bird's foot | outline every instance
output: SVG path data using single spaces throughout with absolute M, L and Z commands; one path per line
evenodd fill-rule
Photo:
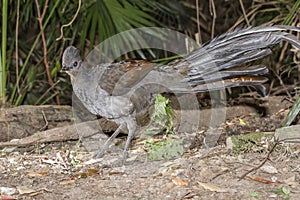
M 105 148 L 102 148 L 96 152 L 93 156 L 94 160 L 95 159 L 103 157 L 104 154 L 106 150 Z
M 125 164 L 128 152 L 126 151 L 128 150 L 124 150 L 123 153 L 122 158 L 120 162 L 121 165 L 123 166 Z
M 121 124 L 117 129 L 111 136 L 103 145 L 101 149 L 96 152 L 93 157 L 95 159 L 102 157 L 107 149 L 108 149 L 110 145 L 114 139 L 120 132 L 123 126 L 123 124 Z
M 101 168 L 113 168 L 120 167 L 124 167 L 126 163 L 127 153 L 128 152 L 123 152 L 123 155 L 121 159 L 117 160 L 114 161 L 108 164 L 104 164 L 99 167 Z

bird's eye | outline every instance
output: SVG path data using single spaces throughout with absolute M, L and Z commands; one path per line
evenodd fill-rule
M 76 60 L 73 64 L 73 67 L 77 67 L 78 63 Z

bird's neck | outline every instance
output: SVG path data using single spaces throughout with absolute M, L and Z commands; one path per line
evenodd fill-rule
M 69 75 L 71 80 L 72 86 L 78 74 L 78 71 L 70 71 L 66 73 L 70 74 Z
M 78 71 L 68 71 L 67 73 L 69 74 L 71 78 L 74 77 L 76 77 L 78 75 Z

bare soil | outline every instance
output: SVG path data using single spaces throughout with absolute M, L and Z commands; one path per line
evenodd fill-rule
M 185 138 L 185 152 L 181 157 L 174 159 L 157 161 L 149 160 L 143 144 L 144 139 L 138 139 L 133 141 L 125 167 L 115 165 L 120 159 L 122 151 L 117 147 L 112 147 L 98 163 L 90 164 L 89 162 L 94 152 L 87 151 L 84 139 L 71 141 L 72 140 L 47 143 L 37 143 L 28 147 L 17 148 L 13 147 L 3 147 L 0 159 L 0 189 L 2 194 L 1 199 L 130 199 L 300 199 L 300 144 L 280 144 L 270 153 L 272 143 L 267 141 L 248 151 L 235 154 L 226 147 L 225 139 L 230 135 L 243 134 L 261 131 L 268 132 L 273 132 L 279 127 L 291 104 L 283 102 L 282 99 L 274 98 L 269 101 L 264 114 L 246 105 L 233 106 L 228 109 L 226 122 L 217 128 L 223 132 L 216 146 L 208 148 L 205 147 L 203 138 L 208 129 L 204 127 L 196 133 L 179 133 L 173 137 Z M 120 137 L 114 142 L 118 146 L 123 144 L 125 137 Z M 251 169 L 255 169 L 245 177 L 240 178 Z M 258 167 L 266 158 L 267 160 L 262 167 Z M 41 123 L 35 131 L 45 126 Z M 58 108 L 52 113 L 60 113 Z M 16 191 L 9 192 L 9 188 Z M 62 116 L 67 116 L 64 111 Z M 61 126 L 65 126 L 64 122 Z

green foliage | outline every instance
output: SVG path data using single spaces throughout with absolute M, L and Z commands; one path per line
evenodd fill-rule
M 259 193 L 257 192 L 252 192 L 251 191 L 250 196 L 255 198 L 258 199 L 259 197 Z
M 1 1 L 0 5 L 6 12 L 0 12 L 3 20 L 1 24 L 2 43 L 1 58 L 8 58 L 6 59 L 1 59 L 0 70 L 1 80 L 1 94 L 7 97 L 12 105 L 43 103 L 55 103 L 52 97 L 56 95 L 67 96 L 71 96 L 68 92 L 63 89 L 68 82 L 64 74 L 59 74 L 60 62 L 62 53 L 66 45 L 71 45 L 80 46 L 81 50 L 87 47 L 91 48 L 104 40 L 120 32 L 134 28 L 154 26 L 162 26 L 162 22 L 155 19 L 156 11 L 148 1 L 132 0 L 110 0 L 82 1 L 81 8 L 79 14 L 71 25 L 63 29 L 64 33 L 64 39 L 59 41 L 55 41 L 60 35 L 60 27 L 64 24 L 69 23 L 73 17 L 78 7 L 78 1 L 49 1 L 47 6 L 45 1 L 38 0 L 39 8 L 42 14 L 45 5 L 46 11 L 42 22 L 45 35 L 47 54 L 47 60 L 50 68 L 49 71 L 54 82 L 62 81 L 54 87 L 60 92 L 58 93 L 50 89 L 52 84 L 47 84 L 47 78 L 43 59 L 44 57 L 44 48 L 41 42 L 41 31 L 37 19 L 37 10 L 35 1 L 24 1 L 20 0 L 20 10 L 16 9 L 18 1 Z M 117 41 L 118 47 L 114 48 L 108 44 L 107 48 L 118 51 L 118 49 L 132 44 L 128 42 L 128 37 L 136 38 L 138 42 L 144 42 L 136 35 L 127 35 Z M 143 51 L 137 51 L 140 57 L 145 58 Z M 19 25 L 17 25 L 17 14 L 19 14 Z M 159 1 L 154 5 L 161 8 Z M 34 81 L 31 72 L 35 71 Z M 18 60 L 15 59 L 16 51 L 18 54 Z M 9 46 L 6 45 L 5 41 L 10 41 Z M 41 96 L 43 97 L 40 101 L 36 102 Z M 6 36 L 5 26 L 8 30 Z M 18 42 L 18 47 L 16 50 L 16 42 Z M 36 94 L 35 98 L 30 94 Z M 5 75 L 6 71 L 10 75 Z M 18 61 L 18 67 L 15 66 Z M 9 18 L 5 18 L 6 14 Z
M 255 132 L 257 133 L 252 133 L 239 135 L 231 136 L 230 138 L 234 146 L 233 147 L 232 151 L 233 155 L 237 155 L 252 152 L 263 152 L 268 151 L 267 146 L 269 146 L 272 144 L 265 145 L 268 141 L 272 135 L 262 132 Z
M 195 2 L 187 0 L 182 1 L 152 0 L 92 0 L 82 1 L 80 12 L 71 25 L 63 29 L 64 35 L 63 40 L 56 40 L 60 35 L 60 29 L 63 24 L 69 23 L 74 16 L 78 7 L 78 1 L 50 1 L 45 5 L 46 1 L 38 0 L 41 14 L 46 6 L 44 17 L 42 21 L 44 27 L 40 31 L 35 1 L 25 1 L 19 0 L 11 1 L 5 0 L 0 2 L 2 20 L 0 26 L 1 41 L 0 60 L 0 99 L 7 99 L 11 105 L 52 103 L 57 103 L 53 97 L 60 95 L 62 105 L 69 102 L 71 98 L 71 91 L 65 89 L 70 88 L 67 76 L 59 72 L 62 53 L 65 47 L 72 44 L 78 47 L 86 53 L 96 45 L 116 34 L 134 28 L 159 26 L 178 30 L 193 38 L 197 30 Z M 252 8 L 255 12 L 249 11 L 249 18 L 252 25 L 256 25 L 268 22 L 269 18 L 273 23 L 281 23 L 285 17 L 285 22 L 290 24 L 299 8 L 299 0 L 293 1 L 280 0 L 271 4 L 262 2 L 254 2 Z M 210 35 L 211 15 L 209 11 L 210 6 L 209 1 L 203 1 L 199 4 L 200 12 L 200 22 L 209 22 L 207 26 L 201 23 L 202 34 Z M 106 48 L 116 52 L 120 49 L 133 45 L 128 38 L 132 37 L 141 43 L 145 42 L 136 34 L 122 36 L 116 42 L 118 46 L 107 45 Z M 163 54 L 159 56 L 155 52 L 140 50 L 126 56 L 133 58 L 162 58 Z M 50 73 L 54 83 L 61 81 L 52 89 L 45 70 L 43 57 L 47 58 Z M 44 49 L 41 38 L 41 31 L 45 32 L 47 55 L 44 55 Z M 235 1 L 233 8 L 240 9 L 239 2 Z M 216 9 L 219 3 L 224 1 L 216 1 Z M 221 27 L 223 32 L 229 27 Z M 216 14 L 221 17 L 221 12 Z M 219 20 L 224 24 L 224 19 Z
M 153 16 L 147 13 L 151 13 L 151 10 L 146 7 L 146 3 L 142 1 L 125 1 L 109 0 L 105 0 L 101 1 L 97 1 L 84 5 L 81 13 L 78 19 L 85 19 L 78 22 L 80 26 L 84 28 L 76 31 L 82 35 L 80 38 L 80 48 L 83 49 L 87 45 L 86 42 L 87 41 L 92 44 L 97 44 L 114 35 L 124 31 L 142 27 L 152 27 L 158 25 L 159 23 Z M 114 43 L 109 44 L 105 46 L 105 49 L 100 50 L 106 52 L 115 51 L 113 55 L 118 55 L 119 51 L 125 48 L 129 48 L 133 45 L 130 38 L 135 38 L 134 42 L 144 42 L 142 38 L 138 34 L 133 32 L 132 35 L 124 34 L 120 35 L 117 39 L 119 41 L 113 41 Z M 142 52 L 138 51 L 139 55 L 144 58 L 145 58 Z M 92 49 L 94 45 L 90 45 L 90 49 Z M 117 44 L 118 46 L 117 48 L 113 48 Z
M 298 11 L 299 13 L 300 4 L 300 0 L 297 0 L 293 6 L 291 10 L 288 14 L 286 18 L 283 22 L 282 24 L 289 25 L 291 25 L 293 20 L 295 17 L 297 13 Z
M 166 134 L 174 134 L 174 116 L 175 112 L 169 105 L 169 99 L 167 99 L 161 95 L 157 95 L 155 102 L 154 112 L 151 116 L 151 122 L 142 133 L 143 134 L 148 136 L 152 136 L 159 133 L 164 129 Z M 184 153 L 183 143 L 183 139 L 174 139 L 167 136 L 162 140 L 156 141 L 150 137 L 145 141 L 145 147 L 148 151 L 148 158 L 154 160 L 158 160 L 174 158 L 178 157 Z
M 167 138 L 167 139 L 155 142 L 153 138 L 150 138 L 146 141 L 145 146 L 148 151 L 148 158 L 152 160 L 158 160 L 167 159 L 176 158 L 180 156 L 184 153 L 183 143 L 183 139 L 179 139 Z
M 161 132 L 161 130 L 165 130 L 166 135 L 167 134 L 173 134 L 174 132 L 174 117 L 175 113 L 173 109 L 169 105 L 169 99 L 166 98 L 159 94 L 159 95 L 156 96 L 153 115 L 152 113 L 151 118 L 151 122 L 142 133 L 149 136 L 157 134 Z
M 285 127 L 285 126 L 289 126 L 297 116 L 300 112 L 300 95 L 299 95 L 295 103 L 289 112 L 284 121 L 282 126 Z
M 2 48 L 7 51 L 1 51 L 3 57 L 8 58 L 5 65 L 6 59 L 2 59 L 0 67 L 0 72 L 2 80 L 1 94 L 8 97 L 10 104 L 15 105 L 25 104 L 46 103 L 54 103 L 52 97 L 58 94 L 65 96 L 71 96 L 68 92 L 64 90 L 68 81 L 65 76 L 59 73 L 60 61 L 64 47 L 70 44 L 78 46 L 82 49 L 86 47 L 93 48 L 93 46 L 114 35 L 123 31 L 141 27 L 164 26 L 165 20 L 156 20 L 157 17 L 166 16 L 171 16 L 176 13 L 182 16 L 176 15 L 177 20 L 188 16 L 184 10 L 191 10 L 180 2 L 173 2 L 174 7 L 172 9 L 168 1 L 113 0 L 82 1 L 80 12 L 71 26 L 64 28 L 64 39 L 59 41 L 55 41 L 60 35 L 60 27 L 64 24 L 69 23 L 73 17 L 78 7 L 78 1 L 49 1 L 46 6 L 44 1 L 38 0 L 40 12 L 47 6 L 43 22 L 43 31 L 45 31 L 45 36 L 47 47 L 47 58 L 50 69 L 51 76 L 54 82 L 61 81 L 55 88 L 60 92 L 56 94 L 55 90 L 49 90 L 51 84 L 45 84 L 47 79 L 43 62 L 43 47 L 41 43 L 41 31 L 38 25 L 36 7 L 35 1 L 23 1 L 6 1 L 0 2 L 0 6 L 7 11 L 1 13 L 3 21 L 1 25 L 2 27 Z M 119 45 L 115 49 L 113 45 L 107 45 L 106 49 L 111 49 L 116 52 L 121 48 L 130 47 L 129 37 L 135 38 L 138 42 L 143 43 L 142 39 L 136 34 L 121 37 L 115 42 Z M 34 70 L 29 68 L 35 68 L 36 76 L 34 81 L 26 75 Z M 146 58 L 143 51 L 137 51 L 138 56 L 142 58 Z M 7 36 L 4 27 L 9 23 Z M 19 60 L 14 60 L 16 51 L 19 56 Z M 16 21 L 17 14 L 19 14 L 19 26 Z M 5 40 L 10 41 L 9 47 L 5 44 Z M 6 12 L 9 18 L 7 23 L 5 17 Z M 37 102 L 35 101 L 41 96 L 44 98 Z M 15 43 L 18 42 L 18 49 L 16 49 Z M 18 38 L 16 38 L 16 30 L 18 30 Z M 9 76 L 4 73 L 9 71 Z M 20 2 L 19 11 L 17 5 Z M 8 87 L 4 84 L 8 81 Z M 30 94 L 36 94 L 35 98 Z M 6 82 L 6 77 L 10 77 Z M 15 66 L 18 61 L 18 67 Z M 132 54 L 131 57 L 137 56 Z
M 152 116 L 151 117 L 152 120 L 160 125 L 165 127 L 166 129 L 166 133 L 174 133 L 173 127 L 174 129 L 174 123 L 173 121 L 175 113 L 173 109 L 169 105 L 169 99 L 166 98 L 159 94 L 160 95 L 157 95 L 155 102 L 155 110 Z
M 5 103 L 6 97 L 6 88 L 7 74 L 6 57 L 7 51 L 6 47 L 7 41 L 7 28 L 8 22 L 7 24 L 8 18 L 8 0 L 3 0 L 2 11 L 2 22 L 1 27 L 2 31 L 2 38 L 0 54 L 0 104 Z
M 282 199 L 287 200 L 291 199 L 290 198 L 290 193 L 292 192 L 288 189 L 284 187 L 282 187 L 275 190 L 272 190 L 271 192 L 278 195 L 282 197 Z

